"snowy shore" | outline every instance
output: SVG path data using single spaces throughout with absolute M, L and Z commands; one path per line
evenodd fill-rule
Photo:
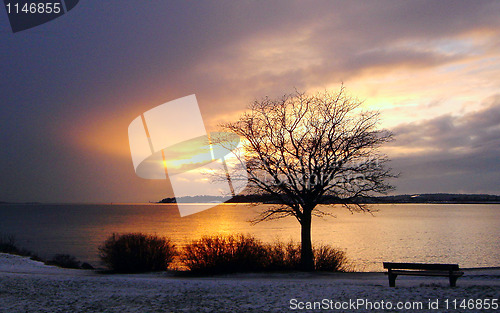
M 278 274 L 245 274 L 220 277 L 196 278 L 176 277 L 165 273 L 129 275 L 105 275 L 86 270 L 69 270 L 45 265 L 27 258 L 0 253 L 0 312 L 298 312 L 310 312 L 314 310 L 299 309 L 316 305 L 318 312 L 495 312 L 500 310 L 481 310 L 476 305 L 463 308 L 459 303 L 464 299 L 480 299 L 484 305 L 484 299 L 498 299 L 500 295 L 500 268 L 465 270 L 465 276 L 459 279 L 456 288 L 450 288 L 446 277 L 398 277 L 395 288 L 388 287 L 387 277 L 382 273 L 360 273 L 314 274 L 300 273 Z M 437 300 L 438 309 L 429 308 L 429 302 L 435 305 Z M 404 308 L 398 309 L 398 304 Z

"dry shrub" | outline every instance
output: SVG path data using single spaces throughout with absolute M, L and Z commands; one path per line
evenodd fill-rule
M 285 271 L 295 271 L 300 269 L 300 259 L 301 249 L 300 244 L 292 242 L 287 243 L 277 242 L 270 244 L 265 244 L 250 235 L 220 235 L 206 236 L 192 242 L 184 247 L 180 258 L 182 263 L 191 273 L 202 274 L 216 274 L 240 272 Z M 323 245 L 313 249 L 316 271 L 352 271 L 344 251 Z
M 166 271 L 176 254 L 176 249 L 169 239 L 162 237 L 140 233 L 129 233 L 120 235 L 114 234 L 107 239 L 99 249 L 102 262 L 113 272 L 126 273 L 132 273 L 158 271 Z
M 350 272 L 354 271 L 352 266 L 347 257 L 345 252 L 326 245 L 321 245 L 313 249 L 314 256 L 315 270 L 317 271 L 340 272 Z
M 192 272 L 198 273 L 211 274 L 258 271 L 262 270 L 262 264 L 265 263 L 266 255 L 266 250 L 263 244 L 252 236 L 238 235 L 230 235 L 228 236 L 218 235 L 206 236 L 192 242 L 185 246 L 181 255 L 181 260 L 186 267 Z
M 44 263 L 48 265 L 53 265 L 64 268 L 79 269 L 81 268 L 81 262 L 77 260 L 74 256 L 67 254 L 56 254 L 52 259 Z

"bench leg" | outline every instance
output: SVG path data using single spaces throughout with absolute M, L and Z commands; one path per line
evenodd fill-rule
M 395 283 L 397 275 L 391 274 L 388 275 L 389 281 L 389 286 L 391 287 L 395 287 Z
M 456 287 L 456 282 L 458 278 L 457 276 L 450 276 L 449 279 L 450 283 L 450 287 Z

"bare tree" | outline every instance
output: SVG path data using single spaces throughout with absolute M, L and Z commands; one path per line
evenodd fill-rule
M 279 99 L 265 98 L 250 105 L 249 110 L 240 117 L 238 121 L 221 125 L 224 130 L 238 135 L 243 138 L 244 154 L 249 184 L 252 192 L 270 195 L 282 204 L 269 207 L 256 218 L 255 222 L 292 216 L 296 218 L 301 226 L 301 266 L 303 270 L 314 270 L 311 237 L 311 226 L 312 216 L 322 216 L 329 213 L 320 210 L 317 205 L 323 201 L 327 195 L 353 212 L 369 212 L 370 208 L 356 201 L 362 197 L 372 196 L 378 193 L 386 193 L 393 188 L 386 182 L 387 178 L 394 177 L 385 165 L 388 160 L 386 156 L 378 152 L 380 145 L 391 140 L 392 136 L 391 132 L 378 130 L 379 113 L 361 110 L 361 102 L 346 95 L 343 85 L 337 93 L 326 92 L 314 95 L 308 95 L 297 92 Z

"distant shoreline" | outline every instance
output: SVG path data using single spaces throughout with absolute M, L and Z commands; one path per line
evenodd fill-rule
M 496 195 L 482 194 L 457 194 L 436 193 L 432 194 L 408 194 L 389 196 L 367 197 L 357 199 L 351 203 L 368 204 L 500 204 L 500 196 Z M 115 201 L 111 202 L 40 202 L 36 201 L 16 202 L 0 201 L 0 205 L 120 205 L 153 204 L 196 203 L 216 203 L 237 204 L 250 203 L 273 204 L 281 204 L 274 200 L 268 195 L 238 195 L 227 200 L 227 197 L 202 195 L 204 196 L 170 197 L 157 201 L 131 203 Z M 321 204 L 342 204 L 336 197 L 327 196 Z
M 349 203 L 368 204 L 456 204 L 500 204 L 500 196 L 483 194 L 451 194 L 438 193 L 434 194 L 420 194 L 371 197 L 360 197 Z M 211 196 L 192 196 L 173 198 L 175 197 L 165 198 L 156 203 L 225 203 L 229 204 L 246 203 L 281 204 L 281 202 L 277 201 L 269 195 L 238 195 L 227 200 L 227 197 Z M 320 204 L 342 204 L 341 200 L 332 196 L 326 196 Z

